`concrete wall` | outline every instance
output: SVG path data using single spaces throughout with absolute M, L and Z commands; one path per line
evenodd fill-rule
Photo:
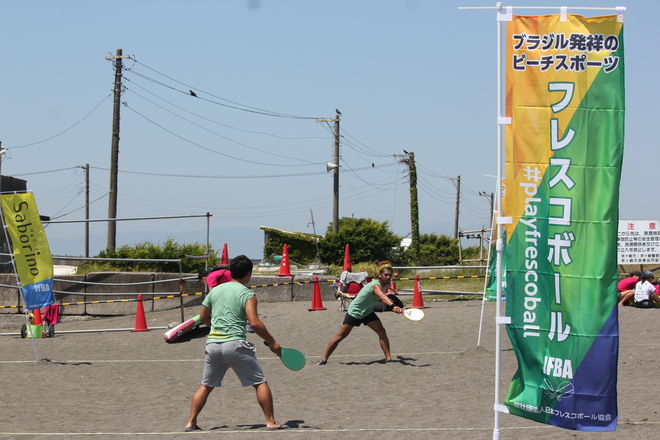
M 123 272 L 99 272 L 85 275 L 59 276 L 53 286 L 55 301 L 59 304 L 69 304 L 61 307 L 61 314 L 66 315 L 86 315 L 101 316 L 134 314 L 136 310 L 136 301 L 120 302 L 126 299 L 136 299 L 138 294 L 142 295 L 145 312 L 173 309 L 182 306 L 200 306 L 203 299 L 203 285 L 196 280 L 196 274 L 184 274 L 183 278 L 194 276 L 193 280 L 180 280 L 178 274 Z M 248 285 L 254 290 L 259 302 L 305 301 L 311 304 L 314 287 L 314 277 L 306 275 L 293 277 L 259 276 L 254 275 Z M 16 276 L 12 274 L 0 274 L 0 305 L 8 308 L 0 308 L 0 314 L 22 314 L 20 307 L 7 307 L 21 304 L 18 288 L 2 286 L 16 286 Z M 335 277 L 319 276 L 319 287 L 324 307 L 334 306 L 334 292 L 331 284 Z M 180 297 L 179 291 L 187 295 Z M 166 298 L 175 294 L 175 298 Z

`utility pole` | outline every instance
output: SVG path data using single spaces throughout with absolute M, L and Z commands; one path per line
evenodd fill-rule
M 334 163 L 329 162 L 325 165 L 328 172 L 334 169 L 333 182 L 333 234 L 338 234 L 339 208 L 339 158 L 340 136 L 340 122 L 341 112 L 337 109 L 335 119 L 327 120 L 316 120 L 316 122 L 334 122 Z
M 2 161 L 6 153 L 6 148 L 5 150 L 2 146 L 2 142 L 0 140 L 0 196 L 2 187 L 1 189 L 2 178 L 1 167 Z M 0 209 L 0 211 L 0 216 L 2 213 Z
M 334 166 L 335 164 L 333 180 L 333 234 L 338 234 L 339 209 L 339 157 L 340 135 L 339 127 L 340 125 L 340 113 L 337 109 L 335 120 L 334 131 Z
M 408 164 L 409 174 L 411 217 L 411 248 L 412 250 L 414 263 L 417 264 L 420 253 L 419 226 L 419 210 L 418 201 L 417 182 L 414 152 L 408 152 L 404 150 L 405 155 L 397 157 L 402 157 L 401 162 Z
M 315 225 L 313 214 L 313 212 L 310 208 L 311 218 L 311 222 L 307 225 L 311 224 L 313 228 L 313 231 L 316 248 L 316 253 L 314 261 L 315 263 L 319 263 L 320 261 L 319 241 L 316 234 Z
M 457 189 L 456 204 L 455 216 L 454 235 L 454 239 L 458 238 L 459 224 L 460 199 L 460 188 L 461 180 L 460 176 L 461 175 L 457 176 L 457 186 L 456 184 Z
M 494 203 L 494 193 L 488 194 L 485 192 L 480 191 L 479 194 L 480 196 L 487 197 L 490 199 L 490 211 L 489 228 L 492 228 L 493 224 Z
M 82 167 L 85 171 L 85 220 L 89 220 L 89 207 L 90 203 L 89 196 L 90 196 L 89 189 L 89 163 Z M 87 259 L 89 256 L 89 222 L 87 221 L 85 222 L 84 243 L 84 255 Z
M 109 205 L 108 212 L 108 219 L 116 219 L 117 215 L 117 191 L 118 169 L 119 142 L 120 120 L 120 103 L 122 88 L 122 59 L 130 56 L 122 56 L 122 49 L 116 49 L 116 56 L 105 57 L 108 60 L 115 60 L 114 100 L 112 130 L 110 173 Z M 116 221 L 110 220 L 108 223 L 107 248 L 114 250 L 116 246 Z
M 460 184 L 461 178 L 459 174 L 456 179 L 452 178 L 445 178 L 451 180 L 457 180 L 456 186 L 457 190 L 456 197 L 455 220 L 454 229 L 454 239 L 459 238 L 459 222 L 460 200 Z

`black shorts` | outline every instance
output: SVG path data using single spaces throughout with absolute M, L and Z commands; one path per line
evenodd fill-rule
M 634 307 L 637 308 L 653 308 L 654 306 L 653 302 L 652 301 L 647 299 L 648 300 L 636 301 L 634 303 Z
M 350 325 L 358 327 L 362 324 L 366 325 L 371 322 L 380 320 L 376 314 L 373 312 L 361 319 L 356 318 L 346 313 L 343 323 L 344 324 Z

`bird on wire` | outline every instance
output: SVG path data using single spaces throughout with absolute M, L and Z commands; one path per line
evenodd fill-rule
M 189 92 L 191 96 L 196 97 L 197 97 L 196 93 L 194 91 L 190 90 Z

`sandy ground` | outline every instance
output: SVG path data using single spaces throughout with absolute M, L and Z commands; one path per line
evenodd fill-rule
M 66 330 L 135 328 L 135 315 L 57 324 L 55 338 L 34 340 L 41 361 L 37 362 L 33 341 L 15 336 L 0 336 L 2 382 L 0 430 L 1 439 L 146 439 L 223 438 L 240 439 L 380 439 L 384 438 L 419 439 L 492 439 L 494 423 L 495 303 L 485 304 L 481 347 L 477 346 L 482 302 L 478 301 L 428 302 L 424 321 L 413 322 L 392 313 L 380 314 L 390 337 L 394 362 L 384 364 L 375 333 L 364 327 L 357 328 L 339 347 L 326 366 L 316 366 L 330 338 L 337 332 L 343 317 L 336 302 L 325 303 L 327 310 L 309 312 L 310 303 L 261 303 L 258 311 L 280 344 L 297 348 L 307 355 L 308 364 L 300 372 L 289 371 L 252 333 L 247 337 L 258 346 L 258 355 L 273 391 L 277 420 L 294 428 L 268 433 L 252 387 L 243 388 L 230 371 L 223 386 L 213 392 L 198 422 L 205 431 L 191 434 L 182 432 L 189 411 L 190 397 L 201 380 L 205 328 L 176 343 L 165 343 L 161 327 L 180 319 L 180 310 L 148 313 L 145 318 L 151 331 L 137 333 L 126 331 L 66 334 Z M 655 439 L 659 437 L 658 343 L 653 336 L 660 320 L 660 310 L 644 310 L 622 307 L 620 317 L 621 342 L 619 368 L 619 428 L 611 433 L 583 433 L 551 427 L 506 414 L 500 415 L 501 439 Z M 504 393 L 517 365 L 505 332 L 503 332 L 502 389 Z M 198 308 L 185 310 L 186 319 L 196 314 Z

